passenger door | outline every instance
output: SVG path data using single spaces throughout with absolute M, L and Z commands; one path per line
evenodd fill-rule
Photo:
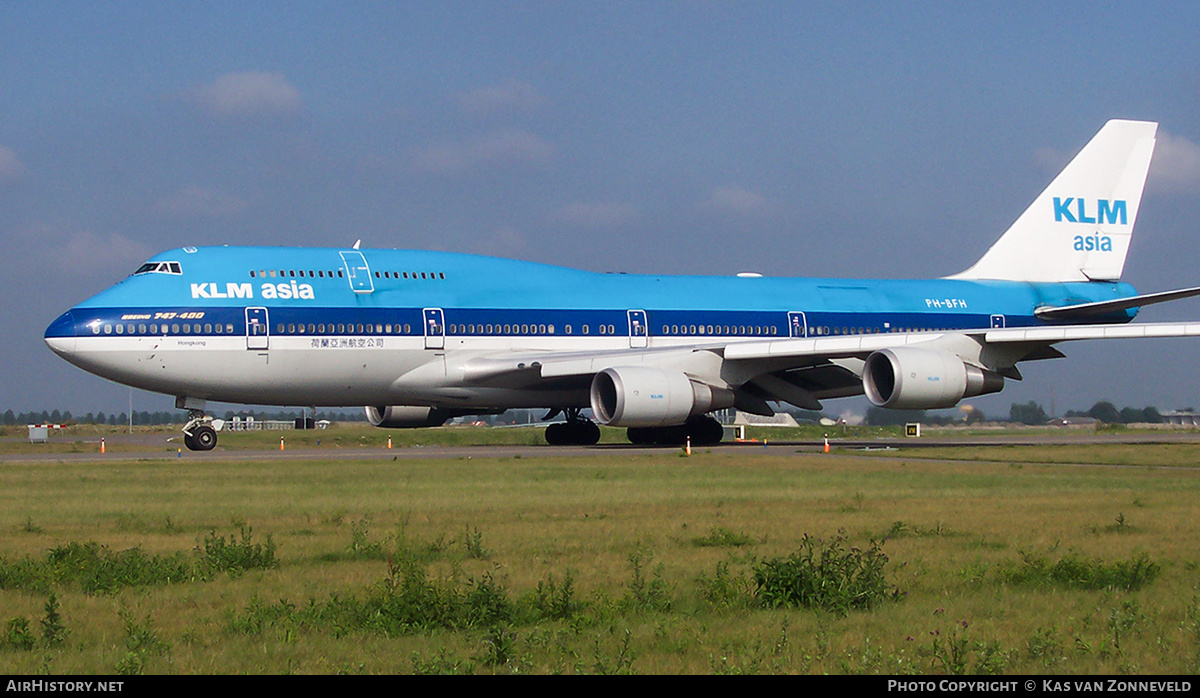
M 444 314 L 442 309 L 438 308 L 427 308 L 423 310 L 425 341 L 425 349 L 443 349 L 445 345 L 445 333 Z
M 363 254 L 358 251 L 341 251 L 340 255 L 343 261 L 343 265 L 351 288 L 355 293 L 366 294 L 373 292 L 373 282 L 370 270 Z
M 630 348 L 645 348 L 648 344 L 648 329 L 646 317 L 646 312 L 643 310 L 627 310 Z
M 251 350 L 267 350 L 269 346 L 269 320 L 267 308 L 263 307 L 247 307 L 245 311 L 246 337 L 246 349 Z
M 807 325 L 805 312 L 788 312 L 789 337 L 794 338 L 802 338 L 807 336 Z

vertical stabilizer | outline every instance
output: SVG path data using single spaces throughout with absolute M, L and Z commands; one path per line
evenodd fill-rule
M 949 278 L 962 279 L 989 279 L 1040 282 L 1057 282 L 1094 280 L 1115 281 L 1121 276 L 1154 147 L 1157 123 L 1111 119 L 974 266 Z

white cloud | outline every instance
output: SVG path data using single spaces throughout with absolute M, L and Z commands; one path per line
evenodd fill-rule
M 195 186 L 190 186 L 161 199 L 153 205 L 154 212 L 168 217 L 179 218 L 225 218 L 234 216 L 242 212 L 248 206 L 244 201 L 234 196 Z
M 1074 154 L 1065 151 L 1048 147 L 1037 148 L 1034 154 L 1034 161 L 1037 167 L 1048 173 L 1059 173 L 1071 160 Z
M 1200 192 L 1200 146 L 1184 137 L 1170 135 L 1160 129 L 1157 134 L 1155 148 L 1147 180 L 1147 190 L 1157 193 Z M 1074 154 L 1051 148 L 1040 148 L 1035 153 L 1035 161 L 1039 167 L 1049 173 L 1058 173 L 1070 162 Z
M 7 184 L 16 182 L 23 178 L 26 172 L 26 168 L 13 150 L 0 144 L 0 184 Z
M 469 141 L 431 146 L 421 149 L 415 154 L 413 162 L 417 170 L 442 174 L 456 174 L 497 166 L 520 164 L 540 164 L 548 161 L 556 155 L 554 146 L 540 137 L 527 132 L 514 130 L 488 134 Z
M 606 228 L 618 226 L 627 223 L 636 217 L 637 211 L 632 205 L 619 203 L 596 203 L 574 202 L 563 207 L 557 211 L 554 217 L 557 221 L 573 226 L 587 228 Z
M 1181 136 L 1173 136 L 1159 131 L 1148 179 L 1148 187 L 1157 192 L 1172 193 L 1200 191 L 1200 146 Z
M 758 213 L 766 209 L 768 205 L 767 199 L 758 193 L 734 184 L 715 188 L 711 193 L 708 199 L 703 205 L 707 208 L 742 215 Z
M 526 236 L 518 230 L 510 226 L 501 226 L 486 238 L 478 240 L 474 243 L 473 248 L 476 253 L 490 256 L 503 257 L 513 257 L 516 252 L 524 249 L 527 245 Z
M 18 232 L 13 236 L 38 265 L 46 269 L 54 269 L 55 273 L 81 277 L 111 277 L 132 272 L 138 264 L 155 252 L 144 244 L 117 233 L 99 233 L 89 230 L 73 230 L 42 224 Z
M 294 113 L 300 109 L 302 102 L 300 92 L 287 81 L 281 72 L 243 72 L 222 75 L 211 83 L 190 90 L 188 94 L 190 100 L 217 116 L 223 117 Z
M 481 88 L 460 93 L 454 97 L 460 107 L 466 111 L 485 114 L 530 111 L 540 108 L 547 100 L 530 84 L 510 78 L 490 87 Z

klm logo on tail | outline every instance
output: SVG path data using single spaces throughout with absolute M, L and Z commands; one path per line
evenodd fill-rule
M 1055 222 L 1116 224 L 1127 225 L 1127 202 L 1123 200 L 1115 200 L 1097 199 L 1094 209 L 1094 215 L 1088 216 L 1088 202 L 1084 198 L 1066 197 L 1068 198 L 1053 197 Z
M 1074 236 L 1074 250 L 1079 251 L 1097 251 L 1108 252 L 1112 251 L 1112 242 L 1111 237 L 1097 234 L 1088 236 L 1078 235 Z
M 1074 223 L 1127 225 L 1127 201 L 1121 200 L 1096 199 L 1092 215 L 1088 215 L 1090 201 L 1083 198 L 1069 197 L 1065 198 L 1053 197 L 1055 221 Z M 1113 250 L 1111 237 L 1097 233 L 1090 235 L 1076 235 L 1073 239 L 1073 247 L 1075 251 L 1092 251 L 1109 252 Z

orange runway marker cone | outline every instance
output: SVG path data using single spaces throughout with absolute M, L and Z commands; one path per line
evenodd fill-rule
M 105 440 L 103 437 L 101 440 L 100 449 L 100 453 L 103 454 L 106 452 L 106 447 Z

